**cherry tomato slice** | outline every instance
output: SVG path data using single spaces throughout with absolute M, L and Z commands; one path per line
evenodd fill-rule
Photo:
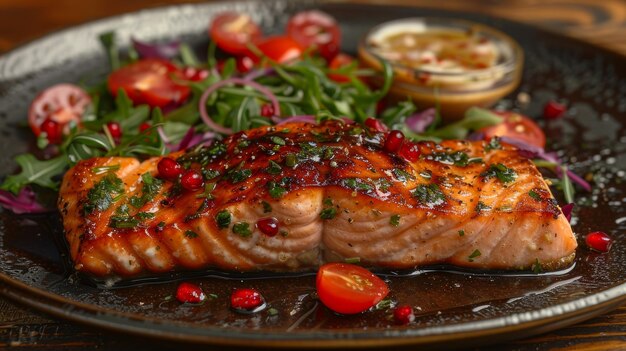
M 339 52 L 341 38 L 341 34 L 339 26 L 333 17 L 321 11 L 312 10 L 300 12 L 291 17 L 287 26 L 287 35 L 294 39 L 304 48 L 314 47 L 317 52 L 328 61 L 332 60 Z
M 330 62 L 329 67 L 330 69 L 335 70 L 339 69 L 343 67 L 351 65 L 355 60 L 352 56 L 346 54 L 340 53 L 333 58 Z M 330 79 L 339 83 L 349 82 L 350 81 L 348 77 L 344 75 L 336 73 L 331 73 L 327 75 Z
M 504 122 L 497 125 L 483 128 L 477 131 L 484 134 L 485 140 L 489 140 L 495 136 L 504 136 L 514 138 L 522 141 L 528 144 L 543 148 L 546 143 L 546 138 L 544 133 L 540 127 L 530 118 L 514 112 L 504 111 L 506 112 L 495 112 L 504 117 Z
M 258 49 L 267 57 L 275 62 L 282 63 L 301 58 L 303 51 L 300 45 L 295 41 L 289 37 L 285 36 L 272 36 L 258 42 L 257 45 Z M 253 55 L 253 59 L 258 62 L 259 58 Z
M 219 48 L 229 53 L 237 55 L 243 54 L 248 51 L 247 44 L 259 40 L 262 36 L 261 30 L 257 24 L 253 22 L 250 16 L 245 14 L 241 14 L 234 12 L 226 12 L 219 15 L 214 19 L 209 28 L 209 35 Z
M 120 88 L 124 90 L 130 99 L 136 104 L 147 104 L 153 107 L 163 107 L 169 105 L 176 105 L 180 104 L 186 100 L 190 94 L 190 87 L 179 84 L 174 81 L 175 77 L 184 77 L 183 73 L 177 67 L 167 60 L 157 59 L 144 59 L 123 67 L 111 73 L 108 79 L 108 87 L 110 92 L 115 96 Z
M 87 93 L 79 87 L 71 84 L 58 84 L 44 90 L 32 102 L 29 109 L 29 124 L 34 134 L 38 137 L 41 132 L 41 125 L 47 120 L 57 123 L 61 131 L 65 125 L 72 121 L 79 123 L 86 108 L 91 103 L 91 99 Z
M 388 294 L 389 290 L 385 282 L 364 268 L 355 265 L 344 263 L 329 263 L 319 268 L 316 282 L 317 292 L 322 303 L 332 310 L 339 313 L 346 314 L 354 314 L 362 312 L 377 304 Z

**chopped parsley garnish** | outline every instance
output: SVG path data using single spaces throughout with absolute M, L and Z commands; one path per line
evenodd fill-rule
M 195 232 L 191 230 L 186 230 L 184 233 L 185 237 L 190 238 L 188 239 L 193 239 L 198 237 L 199 235 Z
M 495 177 L 503 183 L 507 184 L 513 182 L 517 177 L 517 173 L 513 170 L 500 163 L 489 166 L 489 169 L 481 174 L 485 181 Z
M 423 184 L 419 185 L 413 190 L 412 195 L 417 198 L 422 204 L 432 208 L 433 207 L 438 206 L 444 203 L 446 199 L 445 195 L 437 184 L 433 183 L 425 185 Z
M 231 221 L 231 214 L 230 212 L 226 210 L 222 210 L 215 216 L 215 220 L 218 228 L 221 229 L 227 228 L 230 225 Z
M 329 208 L 325 208 L 321 211 L 320 216 L 321 218 L 326 220 L 335 218 L 335 217 L 337 213 L 337 209 L 334 207 L 327 207 Z
M 287 167 L 294 168 L 297 164 L 297 158 L 295 154 L 291 153 L 290 153 L 285 156 L 285 164 Z
M 134 228 L 139 224 L 139 220 L 130 216 L 129 209 L 128 205 L 124 204 L 117 208 L 114 215 L 110 219 L 109 226 L 113 228 L 123 229 L 127 229 Z
M 250 169 L 238 167 L 236 168 L 231 170 L 227 172 L 227 177 L 233 185 L 234 184 L 242 182 L 251 177 L 252 173 Z
M 129 201 L 132 206 L 136 208 L 140 208 L 153 199 L 158 193 L 163 183 L 163 181 L 159 179 L 155 178 L 149 173 L 145 173 L 141 176 L 142 180 L 142 188 L 140 197 L 135 196 L 131 197 Z
M 346 178 L 342 179 L 341 184 L 346 187 L 353 190 L 360 190 L 365 192 L 369 192 L 373 190 L 375 188 L 370 184 L 366 183 L 360 178 Z
M 287 190 L 274 181 L 269 181 L 267 187 L 268 185 L 268 192 L 271 197 L 275 199 L 278 199 L 282 197 L 286 194 Z
M 384 193 L 388 192 L 388 191 L 392 184 L 391 183 L 387 178 L 382 177 L 374 180 L 374 184 L 375 184 L 377 190 Z
M 100 180 L 100 181 L 96 183 L 94 187 L 90 189 L 87 195 L 87 201 L 83 206 L 83 214 L 92 214 L 95 210 L 100 211 L 107 210 L 119 195 L 124 194 L 124 186 L 122 180 L 112 173 L 109 173 Z
M 286 143 L 284 139 L 278 136 L 271 136 L 271 140 L 274 144 L 282 146 L 286 145 Z
M 486 146 L 485 144 L 484 150 L 487 152 L 498 149 L 498 150 L 503 148 L 502 147 L 500 143 L 500 138 L 496 136 L 490 139 L 489 144 L 488 142 Z
M 210 180 L 215 178 L 220 175 L 219 171 L 211 169 L 206 169 L 204 167 L 201 171 L 202 174 L 204 179 L 206 180 Z
M 410 173 L 398 168 L 393 168 L 392 173 L 397 180 L 401 182 L 406 182 L 409 180 L 415 180 L 416 178 L 411 174 Z
M 541 197 L 538 193 L 533 190 L 530 190 L 528 193 L 529 196 L 536 201 L 541 201 Z
M 492 208 L 481 201 L 479 201 L 476 206 L 475 209 L 475 210 L 477 213 L 481 213 L 482 211 L 489 210 Z
M 458 233 L 459 236 L 461 237 L 465 236 L 465 234 L 464 230 L 459 230 Z
M 435 152 L 431 154 L 426 156 L 426 159 L 436 161 L 445 164 L 458 166 L 463 167 L 467 166 L 469 162 L 469 158 L 467 154 L 460 151 L 450 153 L 442 152 Z
M 392 215 L 390 218 L 389 224 L 395 227 L 399 226 L 401 217 L 400 215 L 394 214 L 396 215 Z
M 237 234 L 242 237 L 248 237 L 252 235 L 252 230 L 251 232 L 250 225 L 246 222 L 238 222 L 234 224 L 232 229 L 235 234 Z
M 329 197 L 328 197 L 323 200 L 323 204 L 326 206 L 332 206 L 333 204 L 332 199 Z
M 475 258 L 479 257 L 481 256 L 481 252 L 477 249 L 475 249 L 468 257 L 468 261 L 471 262 L 473 262 Z
M 150 212 L 138 212 L 135 216 L 141 220 L 153 219 L 155 216 L 155 214 Z
M 272 160 L 270 160 L 269 163 L 268 167 L 266 169 L 267 173 L 271 174 L 272 175 L 277 175 L 281 174 L 282 170 L 282 168 L 279 164 Z
M 268 315 L 273 316 L 274 316 L 278 315 L 279 311 L 275 308 L 274 309 L 273 307 L 268 309 Z
M 264 201 L 262 201 L 263 212 L 265 213 L 269 213 L 272 212 L 272 208 L 270 204 L 268 202 Z
M 162 231 L 165 227 L 166 223 L 163 221 L 159 222 L 156 226 L 156 228 L 158 231 Z

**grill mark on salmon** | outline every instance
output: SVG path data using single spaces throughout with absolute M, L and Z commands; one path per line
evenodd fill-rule
M 176 270 L 199 270 L 211 268 L 239 271 L 271 270 L 284 271 L 311 269 L 329 261 L 358 257 L 363 265 L 393 268 L 410 268 L 430 264 L 447 264 L 480 269 L 528 269 L 538 262 L 547 270 L 558 269 L 571 263 L 577 243 L 569 224 L 556 204 L 547 185 L 533 163 L 520 155 L 514 147 L 505 145 L 499 150 L 485 151 L 486 142 L 452 141 L 419 143 L 421 158 L 414 163 L 382 150 L 385 134 L 335 122 L 319 125 L 296 123 L 260 128 L 236 134 L 212 145 L 170 155 L 188 168 L 203 170 L 208 182 L 216 183 L 211 193 L 184 191 L 172 181 L 159 180 L 156 167 L 160 157 L 143 161 L 122 157 L 104 157 L 81 161 L 64 175 L 59 200 L 67 240 L 76 269 L 93 275 L 130 277 Z M 108 207 L 90 211 L 90 189 L 107 180 L 121 180 L 120 193 L 113 193 Z M 257 219 L 274 216 L 280 223 L 280 234 L 268 237 L 255 227 Z M 509 182 L 498 178 L 492 168 L 498 164 L 515 173 L 516 178 Z M 145 183 L 151 180 L 161 184 L 153 195 L 143 199 Z M 227 228 L 219 228 L 216 217 L 223 210 L 231 215 Z M 247 223 L 250 232 L 236 234 L 233 228 L 237 223 Z M 114 218 L 131 219 L 131 225 L 116 227 Z M 95 173 L 94 168 L 115 165 L 111 172 Z M 399 216 L 397 226 L 391 223 L 392 216 Z

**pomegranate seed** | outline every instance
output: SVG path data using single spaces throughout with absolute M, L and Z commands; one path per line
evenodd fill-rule
M 390 131 L 385 142 L 384 146 L 384 150 L 388 152 L 397 152 L 401 147 L 404 140 L 404 136 L 402 132 L 398 130 L 394 130 Z
M 365 120 L 364 124 L 371 129 L 372 129 L 378 132 L 386 132 L 387 128 L 382 121 L 379 120 L 371 117 L 370 117 Z
M 566 112 L 567 108 L 564 104 L 559 103 L 555 101 L 550 101 L 545 105 L 544 110 L 544 117 L 548 119 L 557 119 L 559 118 Z
M 404 325 L 411 323 L 415 318 L 412 307 L 407 305 L 401 305 L 403 306 L 399 306 L 394 309 L 394 319 L 397 324 Z
M 62 130 L 60 126 L 57 122 L 50 119 L 46 119 L 42 124 L 40 128 L 43 133 L 45 131 L 48 142 L 52 144 L 57 144 L 61 142 L 62 138 Z
M 199 303 L 205 300 L 206 296 L 200 287 L 197 285 L 185 282 L 182 282 L 178 287 L 176 293 L 176 299 L 182 303 Z
M 256 224 L 257 228 L 264 234 L 271 237 L 275 236 L 279 231 L 279 222 L 276 218 L 272 217 L 268 217 L 270 218 L 263 218 L 258 220 Z
M 184 189 L 191 191 L 200 190 L 204 185 L 204 180 L 202 174 L 197 170 L 187 170 L 181 177 L 181 184 Z
M 261 106 L 261 116 L 269 118 L 274 116 L 275 114 L 274 108 L 272 104 L 267 103 Z
M 593 250 L 604 253 L 609 251 L 613 243 L 613 239 L 605 233 L 600 231 L 596 231 L 588 234 L 585 239 L 587 246 Z
M 142 133 L 151 127 L 151 124 L 147 122 L 144 122 L 140 124 L 139 128 L 139 132 Z
M 116 122 L 108 122 L 106 126 L 110 134 L 114 139 L 118 139 L 122 136 L 122 132 L 120 124 Z
M 157 168 L 160 176 L 165 179 L 172 180 L 178 177 L 183 171 L 182 166 L 178 162 L 171 158 L 165 157 L 158 162 Z
M 249 288 L 243 288 L 241 289 L 237 289 L 232 292 L 230 299 L 231 304 L 231 308 L 239 312 L 256 312 L 260 310 L 264 307 L 265 303 L 264 299 L 260 293 L 257 290 Z
M 407 141 L 403 143 L 398 153 L 398 154 L 406 160 L 410 162 L 415 162 L 418 160 L 421 153 L 419 145 L 416 143 Z
M 239 73 L 246 73 L 250 71 L 254 66 L 255 65 L 254 61 L 251 57 L 247 56 L 243 56 L 236 59 L 236 66 Z

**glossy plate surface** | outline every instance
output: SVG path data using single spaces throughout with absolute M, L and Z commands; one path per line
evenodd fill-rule
M 519 24 L 476 15 L 402 7 L 283 1 L 252 2 L 191 5 L 150 10 L 102 20 L 53 34 L 17 49 L 0 58 L 0 172 L 2 176 L 14 171 L 13 155 L 35 150 L 34 139 L 28 129 L 23 127 L 29 103 L 42 88 L 58 82 L 95 82 L 106 74 L 106 58 L 96 38 L 99 33 L 115 29 L 125 46 L 131 35 L 144 40 L 182 38 L 203 52 L 207 46 L 206 25 L 216 12 L 233 9 L 249 13 L 269 31 L 281 32 L 289 13 L 308 7 L 318 7 L 334 15 L 340 22 L 344 37 L 344 50 L 354 53 L 359 37 L 373 26 L 387 20 L 415 16 L 432 16 L 469 19 L 497 27 L 518 40 L 526 52 L 525 74 L 519 90 L 497 105 L 503 108 L 513 108 L 539 118 L 544 104 L 555 97 L 571 105 L 565 118 L 544 124 L 551 145 L 575 172 L 595 181 L 593 193 L 579 191 L 574 221 L 580 244 L 574 268 L 557 275 L 504 276 L 421 271 L 405 276 L 387 275 L 392 300 L 417 307 L 416 322 L 408 327 L 394 325 L 389 319 L 390 311 L 384 309 L 354 316 L 337 316 L 319 304 L 313 296 L 316 284 L 312 275 L 243 280 L 238 277 L 206 277 L 188 279 L 202 285 L 206 293 L 216 295 L 201 306 L 181 305 L 171 298 L 178 283 L 172 282 L 105 290 L 94 287 L 70 273 L 56 216 L 16 216 L 0 210 L 0 293 L 20 302 L 63 318 L 123 332 L 176 340 L 241 345 L 314 347 L 371 346 L 421 344 L 468 345 L 521 337 L 557 328 L 605 312 L 626 300 L 626 195 L 624 186 L 626 162 L 626 59 L 582 43 Z M 234 287 L 254 287 L 261 291 L 276 314 L 266 311 L 253 315 L 236 314 L 228 309 L 228 296 Z M 597 254 L 586 249 L 582 237 L 593 230 L 604 230 L 617 240 L 609 254 Z M 523 105 L 517 97 L 518 91 L 530 94 L 530 103 Z

